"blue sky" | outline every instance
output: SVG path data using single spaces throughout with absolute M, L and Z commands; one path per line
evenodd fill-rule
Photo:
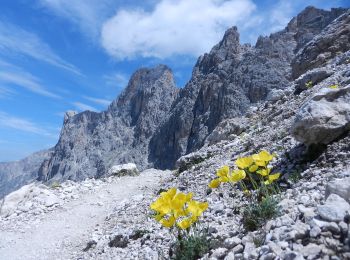
M 65 111 L 70 110 L 82 111 L 87 110 L 101 111 L 106 109 L 108 105 L 125 87 L 131 74 L 139 67 L 147 67 L 162 63 L 166 64 L 173 69 L 178 86 L 182 87 L 190 78 L 193 66 L 199 55 L 209 51 L 212 46 L 220 40 L 225 30 L 233 25 L 237 25 L 241 34 L 241 42 L 255 43 L 258 35 L 265 35 L 283 28 L 292 17 L 309 5 L 327 9 L 331 7 L 350 7 L 349 1 L 299 0 L 290 1 L 282 0 L 267 0 L 261 1 L 243 0 L 88 0 L 2 0 L 0 4 L 0 161 L 18 160 L 36 151 L 54 146 L 57 142 Z

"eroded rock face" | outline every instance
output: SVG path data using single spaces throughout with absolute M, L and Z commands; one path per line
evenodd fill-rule
M 308 70 L 318 67 L 324 64 L 329 60 L 337 55 L 350 49 L 350 10 L 338 8 L 337 9 L 333 9 L 327 14 L 322 16 L 321 13 L 317 16 L 313 17 L 308 23 L 312 25 L 314 20 L 317 21 L 317 20 L 321 21 L 323 28 L 327 26 L 325 30 L 321 32 L 315 37 L 310 38 L 311 41 L 307 42 L 306 46 L 299 51 L 293 61 L 292 65 L 293 73 L 293 77 L 296 78 Z M 339 16 L 342 15 L 337 19 L 329 24 L 333 20 Z M 323 13 L 326 11 L 320 10 L 318 11 Z
M 269 98 L 268 94 L 272 90 L 285 90 L 291 83 L 292 75 L 291 64 L 296 52 L 302 48 L 336 18 L 345 12 L 345 9 L 333 9 L 329 11 L 309 7 L 291 21 L 285 29 L 266 37 L 259 37 L 255 47 L 239 44 L 239 34 L 236 27 L 233 27 L 226 32 L 221 42 L 214 47 L 209 54 L 205 54 L 199 58 L 194 68 L 192 77 L 188 84 L 181 91 L 170 112 L 169 118 L 160 128 L 152 138 L 150 144 L 150 161 L 154 163 L 154 167 L 165 168 L 172 168 L 177 158 L 183 155 L 194 151 L 202 147 L 207 137 L 222 120 L 239 116 L 245 113 L 249 106 Z
M 297 140 L 308 145 L 313 144 L 328 144 L 339 137 L 346 132 L 350 130 L 350 86 L 349 86 L 335 90 L 329 89 L 322 89 L 319 93 L 314 96 L 302 106 L 297 115 L 293 126 L 291 132 Z
M 127 163 L 135 163 L 143 170 L 147 165 L 148 142 L 155 130 L 165 118 L 178 92 L 170 69 L 162 64 L 152 69 L 141 69 L 133 74 L 127 87 L 117 100 L 112 102 L 107 111 L 99 113 L 88 111 L 77 114 L 72 113 L 66 114 L 59 141 L 55 147 L 53 155 L 42 164 L 39 174 L 39 180 L 44 181 L 58 179 L 82 180 L 88 177 L 98 177 L 107 174 L 112 165 Z

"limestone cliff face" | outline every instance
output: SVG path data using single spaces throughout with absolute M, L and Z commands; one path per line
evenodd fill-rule
M 64 179 L 81 180 L 88 177 L 98 177 L 106 174 L 108 170 L 112 165 L 129 162 L 135 162 L 141 169 L 147 167 L 148 142 L 155 130 L 166 117 L 171 105 L 176 97 L 178 90 L 175 85 L 171 70 L 162 64 L 152 69 L 141 69 L 135 72 L 131 78 L 128 85 L 124 91 L 109 107 L 107 111 L 100 113 L 86 111 L 78 114 L 68 113 L 65 118 L 59 141 L 55 147 L 52 157 L 42 164 L 39 174 L 39 180 L 45 181 L 51 179 Z
M 265 99 L 270 91 L 274 89 L 283 89 L 290 85 L 292 78 L 292 62 L 298 51 L 303 51 L 304 46 L 316 36 L 322 32 L 324 28 L 340 15 L 344 13 L 347 9 L 333 9 L 329 12 L 312 7 L 308 7 L 290 22 L 284 30 L 273 34 L 268 37 L 259 37 L 255 46 L 239 44 L 239 34 L 236 27 L 230 28 L 225 34 L 221 42 L 214 47 L 211 52 L 200 57 L 194 68 L 192 77 L 188 84 L 181 91 L 170 112 L 169 119 L 160 127 L 152 138 L 150 144 L 150 159 L 156 167 L 163 168 L 173 167 L 176 159 L 185 154 L 195 151 L 203 145 L 206 138 L 223 119 L 235 117 L 243 114 L 249 106 Z

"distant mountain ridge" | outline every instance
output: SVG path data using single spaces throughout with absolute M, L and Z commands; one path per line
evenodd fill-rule
M 67 112 L 58 143 L 48 155 L 42 157 L 42 163 L 37 168 L 37 179 L 41 181 L 82 180 L 88 177 L 99 177 L 105 175 L 112 165 L 130 162 L 136 163 L 142 169 L 153 167 L 164 169 L 173 168 L 177 159 L 183 155 L 197 150 L 203 146 L 206 139 L 219 123 L 228 118 L 236 117 L 245 114 L 250 106 L 267 99 L 273 94 L 278 97 L 278 93 L 290 86 L 291 82 L 304 72 L 317 66 L 308 60 L 309 55 L 317 55 L 325 50 L 317 50 L 313 41 L 319 35 L 332 33 L 331 29 L 339 31 L 339 36 L 343 36 L 341 27 L 337 29 L 337 20 L 329 29 L 330 24 L 339 17 L 350 16 L 348 9 L 334 8 L 329 11 L 308 7 L 289 22 L 285 29 L 265 37 L 259 37 L 255 46 L 240 44 L 238 30 L 235 26 L 227 30 L 222 40 L 208 53 L 199 58 L 193 70 L 191 79 L 183 89 L 178 89 L 175 84 L 171 70 L 163 64 L 151 69 L 143 68 L 134 73 L 124 91 L 109 107 L 106 111 L 99 113 L 87 111 L 81 113 Z M 331 53 L 320 62 L 324 62 L 348 45 L 340 44 L 334 49 L 326 50 Z M 4 186 L 7 179 L 3 178 L 0 184 Z M 324 48 L 330 47 L 326 43 Z

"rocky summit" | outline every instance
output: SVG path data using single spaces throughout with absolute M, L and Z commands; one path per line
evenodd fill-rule
M 168 229 L 170 218 L 159 222 L 168 212 L 152 217 L 150 205 L 167 190 L 176 187 L 179 192 L 191 193 L 192 211 L 199 215 L 196 219 L 205 232 L 205 242 L 192 248 L 202 248 L 196 257 L 181 259 L 350 259 L 350 24 L 350 10 L 339 8 L 328 11 L 308 7 L 289 22 L 285 29 L 266 37 L 259 37 L 255 46 L 240 44 L 238 29 L 234 27 L 228 29 L 223 38 L 210 52 L 200 57 L 194 67 L 191 79 L 183 89 L 176 88 L 171 70 L 163 64 L 151 69 L 141 69 L 134 73 L 123 93 L 102 114 L 88 111 L 79 114 L 67 111 L 59 141 L 53 149 L 43 155 L 40 164 L 36 161 L 32 169 L 37 169 L 37 176 L 32 172 L 21 184 L 26 184 L 35 177 L 41 182 L 31 183 L 5 197 L 0 214 L 0 229 L 5 235 L 0 244 L 0 255 L 8 259 L 17 259 L 14 245 L 22 249 L 17 254 L 28 259 L 45 259 L 45 253 L 55 258 L 72 259 L 169 259 L 185 249 L 184 243 L 176 248 L 177 236 Z M 241 165 L 253 159 L 260 163 L 263 156 L 268 157 L 272 167 L 259 174 L 264 178 L 272 172 L 278 180 L 269 204 L 257 207 L 263 201 L 267 201 L 266 193 L 261 194 L 245 183 L 229 185 L 229 175 L 224 176 L 223 166 L 232 169 L 237 168 L 237 158 L 245 158 Z M 257 171 L 250 163 L 236 171 L 245 175 Z M 207 202 L 208 206 L 200 215 L 195 201 Z M 44 241 L 38 242 L 42 230 L 48 236 Z M 207 185 L 216 178 L 220 179 L 221 185 Z M 274 180 L 267 179 L 263 184 L 270 185 Z

